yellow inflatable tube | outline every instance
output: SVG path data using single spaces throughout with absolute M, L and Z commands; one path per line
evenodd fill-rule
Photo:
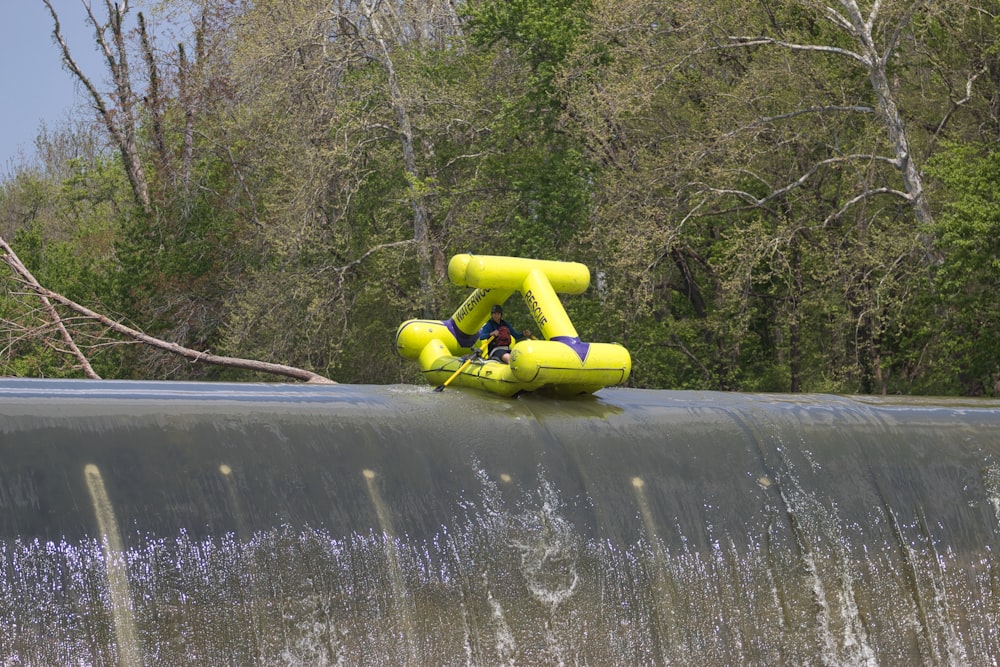
M 502 288 L 519 291 L 527 274 L 533 271 L 538 271 L 546 277 L 555 291 L 567 294 L 581 294 L 588 288 L 590 279 L 589 270 L 585 265 L 578 263 L 496 256 L 461 254 L 452 257 L 449 263 L 448 272 L 450 280 L 456 285 L 474 287 Z
M 397 331 L 396 345 L 399 355 L 418 362 L 429 383 L 439 385 L 450 379 L 451 384 L 480 389 L 507 396 L 521 392 L 541 390 L 558 395 L 575 395 L 626 382 L 631 370 L 631 359 L 627 350 L 619 344 L 582 342 L 558 297 L 557 292 L 580 294 L 589 287 L 589 270 L 583 264 L 496 256 L 466 255 L 454 256 L 449 264 L 449 278 L 456 284 L 477 288 L 449 319 L 444 321 L 414 319 L 402 323 Z M 510 364 L 484 360 L 470 351 L 478 345 L 478 331 L 489 318 L 492 307 L 504 303 L 515 291 L 519 291 L 544 340 L 516 340 L 511 347 Z

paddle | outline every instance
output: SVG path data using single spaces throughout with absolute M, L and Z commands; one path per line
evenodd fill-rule
M 441 385 L 435 387 L 434 392 L 441 392 L 471 363 L 474 358 L 481 355 L 481 352 L 486 350 L 490 341 L 497 335 L 494 331 L 485 341 L 481 350 L 477 350 L 471 354 L 467 360 Z

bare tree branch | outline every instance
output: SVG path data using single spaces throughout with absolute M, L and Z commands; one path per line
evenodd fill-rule
M 863 161 L 869 162 L 876 161 L 885 162 L 893 166 L 897 166 L 895 160 L 887 157 L 865 154 L 854 154 L 830 158 L 816 162 L 804 173 L 797 179 L 779 188 L 772 189 L 765 197 L 757 197 L 750 193 L 742 190 L 705 187 L 705 190 L 718 194 L 735 195 L 747 201 L 754 207 L 760 207 L 774 200 L 803 185 L 823 167 L 839 163 Z M 856 197 L 852 202 L 862 199 L 874 194 L 892 193 L 910 201 L 912 196 L 906 192 L 884 189 L 869 190 Z
M 827 105 L 816 107 L 810 107 L 768 117 L 762 117 L 750 124 L 732 131 L 725 133 L 723 137 L 730 138 L 741 132 L 780 120 L 785 120 L 805 115 L 838 112 L 872 113 L 876 110 L 870 106 L 854 105 Z
M 151 40 L 148 31 L 144 15 L 140 12 L 138 16 L 141 48 L 146 67 L 148 79 L 148 91 L 143 100 L 150 114 L 151 126 L 151 134 L 156 150 L 159 161 L 158 167 L 162 172 L 166 172 L 169 159 L 163 125 L 164 105 L 164 100 L 162 96 L 160 76 Z
M 88 92 L 98 116 L 121 153 L 126 172 L 136 200 L 147 214 L 151 212 L 148 183 L 140 160 L 136 139 L 136 121 L 133 110 L 135 99 L 131 86 L 123 30 L 123 19 L 128 10 L 128 3 L 114 4 L 109 0 L 105 0 L 117 55 L 112 51 L 105 34 L 106 27 L 101 25 L 88 2 L 84 3 L 89 20 L 95 31 L 95 38 L 103 53 L 115 84 L 115 97 L 119 108 L 109 109 L 102 95 L 77 64 L 62 33 L 59 18 L 50 0 L 43 0 L 53 20 L 53 35 L 61 50 L 64 64 L 76 77 Z
M 949 107 L 935 129 L 934 136 L 938 137 L 954 113 L 962 106 L 966 104 L 972 99 L 973 85 L 980 76 L 987 73 L 988 69 L 985 63 L 976 70 L 970 74 L 966 81 L 964 95 L 961 99 L 956 100 L 952 99 Z
M 4 239 L 0 236 L 0 248 L 3 252 L 2 260 L 23 280 L 37 293 L 48 318 L 58 330 L 60 336 L 69 349 L 70 354 L 75 357 L 80 364 L 85 374 L 92 379 L 100 379 L 99 375 L 95 372 L 86 356 L 80 350 L 69 333 L 55 308 L 42 290 L 41 286 L 29 270 L 24 265 Z
M 882 187 L 868 190 L 850 199 L 837 211 L 828 216 L 823 222 L 821 226 L 825 227 L 835 220 L 841 217 L 854 205 L 872 196 L 880 194 L 887 194 L 898 197 L 909 202 L 909 195 L 904 192 L 890 188 Z
M 734 43 L 729 46 L 741 47 L 761 45 L 775 45 L 798 51 L 824 52 L 846 56 L 855 60 L 870 68 L 872 64 L 867 56 L 839 47 L 793 43 L 766 37 L 729 36 L 729 39 Z
M 350 269 L 358 265 L 371 255 L 385 249 L 396 247 L 412 245 L 416 244 L 415 239 L 406 239 L 406 240 L 381 244 L 379 244 L 370 248 L 360 256 L 347 264 L 339 267 L 330 267 L 323 270 L 336 272 L 342 279 L 344 274 Z

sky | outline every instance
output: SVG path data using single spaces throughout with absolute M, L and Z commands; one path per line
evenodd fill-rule
M 80 106 L 84 98 L 72 75 L 62 67 L 60 51 L 52 39 L 52 19 L 42 0 L 4 0 L 0 12 L 0 174 L 4 174 L 20 149 L 28 156 L 34 155 L 34 141 L 43 122 L 50 128 L 60 127 L 75 112 L 78 117 L 89 112 Z M 93 33 L 85 23 L 81 0 L 53 0 L 53 6 L 59 14 L 62 31 L 78 64 L 97 85 L 104 81 L 104 72 L 99 54 L 94 47 Z

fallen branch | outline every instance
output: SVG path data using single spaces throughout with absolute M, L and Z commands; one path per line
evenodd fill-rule
M 92 310 L 42 286 L 24 265 L 4 239 L 0 236 L 0 247 L 3 251 L 2 260 L 39 296 L 49 315 L 57 325 L 64 339 L 84 367 L 89 377 L 99 378 L 70 337 L 52 303 L 57 303 L 87 318 L 97 322 L 119 334 L 148 345 L 189 359 L 194 363 L 204 363 L 278 375 L 316 384 L 336 384 L 331 379 L 304 369 L 266 362 L 235 357 L 221 356 L 192 349 L 154 337 L 127 326 Z

